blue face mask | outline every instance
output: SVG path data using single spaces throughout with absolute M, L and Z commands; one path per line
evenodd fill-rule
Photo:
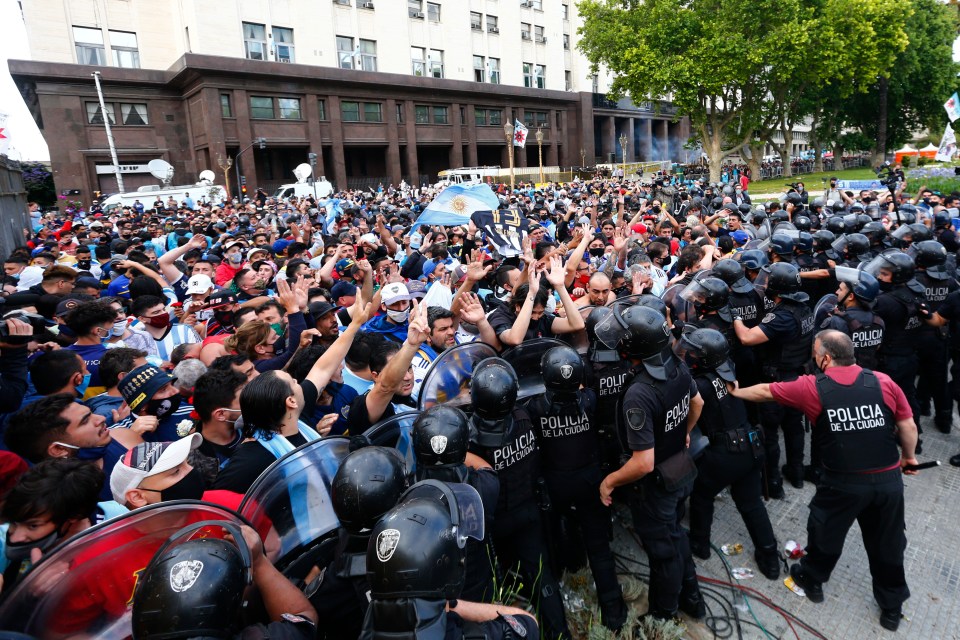
M 82 382 L 78 385 L 75 385 L 75 389 L 78 394 L 78 396 L 82 398 L 85 394 L 88 388 L 91 379 L 91 375 L 92 374 L 88 373 L 84 375 Z
M 109 445 L 106 445 L 98 447 L 79 447 L 60 442 L 54 442 L 54 443 L 66 448 L 75 450 L 76 454 L 75 457 L 79 460 L 90 461 L 99 460 L 103 458 Z

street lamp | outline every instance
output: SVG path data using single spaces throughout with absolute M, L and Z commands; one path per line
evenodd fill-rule
M 509 160 L 510 175 L 511 191 L 512 192 L 514 188 L 514 151 L 513 146 L 514 126 L 508 122 L 504 124 L 504 132 L 506 140 Z
M 228 156 L 224 159 L 221 155 L 218 154 L 217 159 L 218 166 L 220 167 L 224 175 L 225 189 L 229 197 L 231 187 L 230 184 L 230 180 L 229 171 L 233 164 L 233 159 Z
M 542 184 L 545 182 L 544 177 L 543 167 L 542 148 L 542 143 L 544 135 L 540 127 L 539 126 L 535 134 L 538 146 L 539 166 L 539 175 L 540 183 Z
M 625 133 L 621 133 L 619 140 L 621 146 L 622 154 L 622 169 L 623 173 L 622 180 L 626 180 L 626 160 L 627 146 L 629 139 Z
M 260 150 L 266 149 L 266 138 L 262 137 L 258 137 L 252 142 L 237 153 L 235 157 L 236 163 L 235 161 L 238 194 L 238 199 L 242 206 L 241 170 L 240 165 L 240 156 L 247 150 L 251 148 L 256 144 Z

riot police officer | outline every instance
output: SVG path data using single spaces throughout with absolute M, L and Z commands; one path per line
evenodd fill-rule
M 545 393 L 533 397 L 525 406 L 536 429 L 544 475 L 549 493 L 552 512 L 555 517 L 567 515 L 579 526 L 596 587 L 603 625 L 616 632 L 626 623 L 627 611 L 616 575 L 614 557 L 609 544 L 612 534 L 609 509 L 596 499 L 602 477 L 598 463 L 598 442 L 593 421 L 596 399 L 591 390 L 580 389 L 584 376 L 584 364 L 576 350 L 568 346 L 558 346 L 548 350 L 541 359 L 540 368 L 546 388 Z
M 407 487 L 404 462 L 395 449 L 371 446 L 350 453 L 343 461 L 335 474 L 331 488 L 331 502 L 340 524 L 337 543 L 332 562 L 305 588 L 312 603 L 324 621 L 318 637 L 344 640 L 356 638 L 361 629 L 368 602 L 367 593 L 369 589 L 365 562 L 370 530 L 379 519 L 396 504 Z
M 745 403 L 728 393 L 727 384 L 737 379 L 729 357 L 729 344 L 722 334 L 712 329 L 698 329 L 684 335 L 678 344 L 678 348 L 690 370 L 705 405 L 698 422 L 702 433 L 709 438 L 710 444 L 697 460 L 698 475 L 691 495 L 690 528 L 690 544 L 693 554 L 706 560 L 710 555 L 710 530 L 712 525 L 715 497 L 726 487 L 730 486 L 731 494 L 755 547 L 755 558 L 762 573 L 771 580 L 780 577 L 778 548 L 771 524 L 761 496 L 761 472 L 763 464 L 762 433 L 749 423 Z
M 630 371 L 630 364 L 621 359 L 617 349 L 623 329 L 618 317 L 609 307 L 599 307 L 591 310 L 585 322 L 589 343 L 587 358 L 592 366 L 590 378 L 592 389 L 596 398 L 595 422 L 600 449 L 600 468 L 605 474 L 619 467 L 621 448 L 614 426 L 617 401 Z
M 763 307 L 762 300 L 750 281 L 745 277 L 743 268 L 740 263 L 733 259 L 727 258 L 714 263 L 712 270 L 712 275 L 726 283 L 729 289 L 727 303 L 732 317 L 740 316 L 748 327 L 756 326 L 760 319 L 760 311 Z
M 531 615 L 517 608 L 459 600 L 465 580 L 465 549 L 468 539 L 479 539 L 484 535 L 482 502 L 473 487 L 428 480 L 416 484 L 405 493 L 398 505 L 377 522 L 371 533 L 366 559 L 371 601 L 360 638 L 364 640 L 391 639 L 396 640 L 485 638 L 492 640 L 539 637 L 536 621 Z
M 412 445 L 416 462 L 416 480 L 434 479 L 439 481 L 465 483 L 476 489 L 482 500 L 488 528 L 492 526 L 492 519 L 496 509 L 500 486 L 497 474 L 487 462 L 468 452 L 469 446 L 469 429 L 467 416 L 459 409 L 442 405 L 434 405 L 419 415 L 413 425 Z M 490 602 L 494 596 L 491 554 L 487 535 L 483 540 L 468 540 L 466 550 L 466 581 L 462 595 L 464 599 L 476 602 Z
M 931 326 L 925 323 L 919 328 L 917 349 L 919 360 L 923 365 L 919 370 L 918 391 L 922 413 L 928 414 L 931 399 L 934 407 L 934 424 L 940 432 L 949 433 L 952 426 L 952 397 L 947 381 L 949 346 L 946 328 Z M 958 289 L 958 285 L 947 263 L 947 251 L 941 243 L 934 239 L 913 244 L 909 251 L 914 257 L 917 270 L 915 278 L 923 286 L 928 309 L 932 313 L 937 311 L 951 292 Z
M 518 565 L 525 584 L 535 586 L 534 599 L 539 601 L 538 610 L 548 637 L 570 638 L 558 583 L 552 571 L 541 518 L 541 506 L 546 497 L 541 489 L 541 461 L 534 427 L 527 412 L 516 404 L 519 387 L 517 376 L 511 365 L 500 358 L 487 358 L 475 367 L 470 385 L 473 413 L 470 418 L 471 434 L 470 451 L 489 463 L 497 473 L 500 481 L 500 491 L 494 521 L 493 540 L 498 558 L 508 568 Z
M 794 262 L 794 254 L 795 244 L 794 239 L 785 233 L 780 233 L 776 232 L 771 236 L 768 253 L 770 262 L 773 263 L 783 262 L 790 263 Z
M 883 319 L 872 310 L 880 291 L 878 281 L 869 273 L 844 267 L 836 267 L 835 274 L 840 283 L 836 292 L 836 308 L 826 317 L 818 319 L 818 328 L 838 330 L 850 336 L 853 342 L 857 364 L 862 367 L 873 370 L 877 368 L 879 349 L 883 339 L 885 325 Z
M 807 305 L 808 296 L 800 290 L 801 282 L 798 270 L 791 264 L 778 263 L 765 267 L 765 295 L 776 303 L 757 327 L 748 328 L 739 317 L 733 320 L 737 337 L 744 345 L 757 347 L 755 351 L 762 380 L 767 382 L 793 380 L 803 373 L 803 368 L 809 360 L 814 328 L 813 314 Z M 795 488 L 803 487 L 803 467 L 804 433 L 800 413 L 773 403 L 765 403 L 758 408 L 764 430 L 766 455 L 765 465 L 770 496 L 779 499 L 784 498 L 782 471 Z M 787 464 L 781 472 L 780 466 L 779 429 L 783 430 Z
M 705 614 L 705 605 L 698 587 L 687 535 L 681 524 L 684 500 L 691 490 L 697 470 L 686 449 L 690 433 L 699 417 L 703 402 L 687 368 L 667 347 L 670 333 L 664 316 L 652 308 L 635 305 L 622 313 L 626 334 L 621 343 L 621 354 L 633 364 L 634 377 L 623 393 L 617 415 L 619 432 L 630 455 L 621 468 L 605 477 L 599 489 L 603 504 L 611 504 L 613 489 L 631 484 L 630 505 L 635 528 L 648 555 L 651 568 L 648 615 L 661 619 L 674 618 L 680 609 L 697 619 Z
M 729 295 L 729 290 L 726 284 L 718 278 L 706 276 L 697 276 L 686 288 L 680 296 L 692 303 L 697 317 L 688 319 L 686 323 L 695 328 L 709 328 L 721 332 L 726 339 L 736 341 L 731 326 L 733 316 L 728 305 Z

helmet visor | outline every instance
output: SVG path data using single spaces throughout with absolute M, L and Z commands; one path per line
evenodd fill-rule
M 597 341 L 606 348 L 611 350 L 615 349 L 621 340 L 627 333 L 619 314 L 620 309 L 618 304 L 611 312 L 606 314 L 594 327 L 594 331 Z
M 481 542 L 484 538 L 485 532 L 485 519 L 483 503 L 479 494 L 475 488 L 465 483 L 445 483 L 434 480 L 424 480 L 414 485 L 404 493 L 399 502 L 402 503 L 410 499 L 420 497 L 438 501 L 445 505 L 449 510 L 451 521 L 456 529 L 459 546 L 465 546 L 468 537 Z
M 841 266 L 837 266 L 835 269 L 835 276 L 838 282 L 843 282 L 851 286 L 859 282 L 860 278 L 860 270 L 856 268 Z

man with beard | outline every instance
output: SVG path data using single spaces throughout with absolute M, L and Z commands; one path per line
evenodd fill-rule
M 444 350 L 455 345 L 455 338 L 456 332 L 454 314 L 450 311 L 442 307 L 429 307 L 427 314 L 429 337 L 419 348 L 413 358 L 412 363 L 414 371 L 414 378 L 413 397 L 417 398 L 425 375 L 431 364 Z

